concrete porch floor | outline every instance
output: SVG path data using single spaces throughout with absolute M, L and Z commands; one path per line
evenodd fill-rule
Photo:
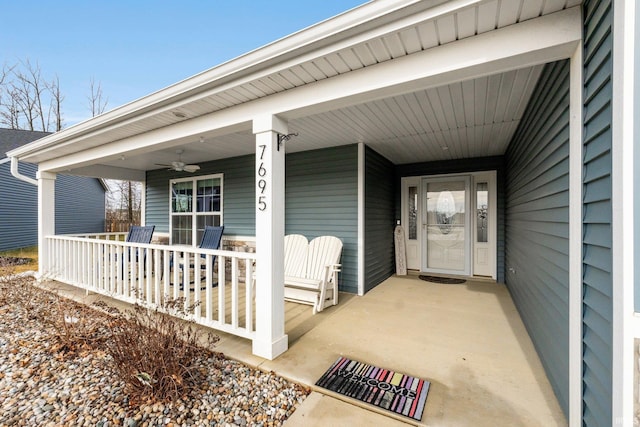
M 412 424 L 436 426 L 559 426 L 567 424 L 531 341 L 505 286 L 494 282 L 472 281 L 459 285 L 438 284 L 423 281 L 414 276 L 390 277 L 363 297 L 346 294 L 340 294 L 340 303 L 314 316 L 310 306 L 291 303 L 286 303 L 286 332 L 289 337 L 289 350 L 272 362 L 252 355 L 250 341 L 222 333 L 216 350 L 232 358 L 267 371 L 271 371 L 312 388 L 313 392 L 287 421 L 286 426 L 387 426 Z M 338 395 L 313 385 L 340 355 L 363 362 L 429 380 L 431 384 L 422 420 L 418 423 Z M 88 301 L 82 292 L 81 300 Z

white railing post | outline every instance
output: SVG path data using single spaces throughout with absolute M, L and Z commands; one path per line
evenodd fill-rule
M 46 236 L 55 235 L 55 186 L 56 174 L 42 171 L 38 171 L 36 176 L 38 183 L 38 246 L 39 268 L 39 276 L 42 277 L 50 272 L 51 268 L 55 260 L 49 257 L 50 253 L 48 249 L 50 242 L 46 240 Z

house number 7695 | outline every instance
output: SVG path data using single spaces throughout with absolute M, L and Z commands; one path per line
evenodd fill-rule
M 266 145 L 260 145 L 259 148 L 261 149 L 260 158 L 260 164 L 258 168 L 258 175 L 260 178 L 257 184 L 259 192 L 257 203 L 258 209 L 261 211 L 265 211 L 267 207 L 266 200 L 265 202 L 266 197 L 264 194 L 267 186 L 267 182 L 265 178 L 267 174 L 267 171 L 262 161 L 266 150 Z

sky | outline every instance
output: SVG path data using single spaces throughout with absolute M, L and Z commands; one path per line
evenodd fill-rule
M 154 92 L 366 2 L 362 0 L 226 0 L 161 0 L 59 1 L 39 0 L 0 0 L 0 7 L 3 17 L 0 27 L 0 67 L 27 60 L 38 65 L 45 80 L 50 81 L 57 75 L 64 98 L 62 106 L 65 127 L 90 118 L 89 96 L 91 79 L 100 84 L 109 110 Z

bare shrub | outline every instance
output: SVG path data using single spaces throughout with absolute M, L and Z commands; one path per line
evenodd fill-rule
M 107 351 L 113 358 L 112 371 L 126 383 L 130 402 L 170 401 L 175 400 L 197 387 L 198 382 L 204 380 L 204 373 L 199 369 L 198 360 L 211 356 L 211 348 L 220 339 L 210 333 L 206 334 L 196 328 L 194 324 L 172 317 L 160 310 L 152 310 L 136 305 L 132 311 L 113 320 L 110 326 L 111 335 L 105 346 Z M 170 311 L 182 306 L 181 300 L 168 301 L 162 309 Z M 207 343 L 202 347 L 203 340 Z

